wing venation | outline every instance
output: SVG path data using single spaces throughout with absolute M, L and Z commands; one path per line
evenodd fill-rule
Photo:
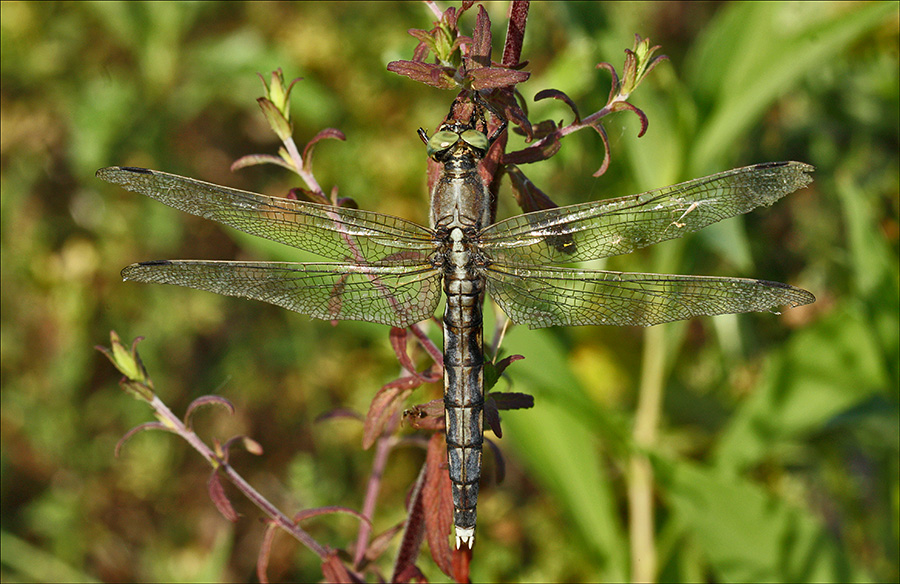
M 123 279 L 138 282 L 171 284 L 236 297 L 258 300 L 324 320 L 360 320 L 404 328 L 432 317 L 441 296 L 440 272 L 431 266 L 380 266 L 324 263 L 257 262 L 165 260 L 129 265 L 122 272 Z
M 479 235 L 480 248 L 491 261 L 504 264 L 537 265 L 581 262 L 627 253 L 665 240 L 678 238 L 724 219 L 748 212 L 760 206 L 768 206 L 784 196 L 809 184 L 813 167 L 800 162 L 777 162 L 744 167 L 627 197 L 555 208 L 512 217 L 489 226 Z
M 487 291 L 514 322 L 534 328 L 554 326 L 603 325 L 650 326 L 697 316 L 772 311 L 780 307 L 796 307 L 814 302 L 816 298 L 808 291 L 778 282 L 740 278 L 632 273 L 566 268 L 534 268 L 494 265 L 485 270 Z
M 194 215 L 213 220 L 252 235 L 263 237 L 336 260 L 365 264 L 407 265 L 424 262 L 434 249 L 431 231 L 415 223 L 396 217 L 363 210 L 336 207 L 289 199 L 268 196 L 217 185 L 189 178 L 153 170 L 125 167 L 110 167 L 98 170 L 97 176 L 103 180 L 155 199 L 169 206 Z

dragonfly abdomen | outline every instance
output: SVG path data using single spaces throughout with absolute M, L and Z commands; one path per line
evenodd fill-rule
M 482 459 L 484 394 L 483 386 L 482 310 L 481 305 L 485 281 L 469 269 L 469 254 L 458 250 L 460 242 L 456 241 L 457 252 L 452 254 L 444 278 L 444 290 L 447 296 L 447 304 L 444 316 L 444 401 L 449 470 L 454 507 L 454 521 L 456 528 L 456 545 L 472 546 L 476 521 L 476 508 Z M 457 227 L 454 239 L 458 240 L 462 232 Z

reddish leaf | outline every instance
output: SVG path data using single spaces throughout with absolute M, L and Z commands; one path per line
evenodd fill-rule
M 437 381 L 433 375 L 427 374 L 427 370 L 421 374 L 416 371 L 416 367 L 409 356 L 407 349 L 407 341 L 409 334 L 408 329 L 404 328 L 392 327 L 390 333 L 390 339 L 391 345 L 400 364 L 415 377 L 426 383 Z
M 316 143 L 324 139 L 335 139 L 343 141 L 347 141 L 345 135 L 339 130 L 332 128 L 326 128 L 317 133 L 306 145 L 302 154 L 302 158 L 304 166 L 307 171 L 311 171 L 312 154 Z
M 393 582 L 398 581 L 398 576 L 406 571 L 408 567 L 414 565 L 419 553 L 425 530 L 423 502 L 423 488 L 425 480 L 427 465 L 423 465 L 412 491 L 407 508 L 407 517 L 391 580 Z
M 504 112 L 508 120 L 517 126 L 521 132 L 523 132 L 529 142 L 535 138 L 533 129 L 531 124 L 524 109 L 516 105 L 505 109 Z
M 513 0 L 509 10 L 509 15 L 506 39 L 504 45 L 504 50 L 502 60 L 503 65 L 509 67 L 514 67 L 518 65 L 523 43 L 526 23 L 529 7 L 529 2 L 525 0 Z
M 429 31 L 421 29 L 408 29 L 407 32 L 412 36 L 417 39 L 421 42 L 427 44 L 433 44 L 433 34 Z
M 256 154 L 252 155 L 247 155 L 240 158 L 231 164 L 231 170 L 234 171 L 251 166 L 265 164 L 269 163 L 278 165 L 292 171 L 296 171 L 296 168 L 291 164 L 279 157 L 265 154 Z
M 236 436 L 227 440 L 223 447 L 224 454 L 227 458 L 231 448 L 235 443 L 239 443 L 247 452 L 259 456 L 263 454 L 263 448 L 259 443 L 251 438 L 244 436 Z
M 458 87 L 457 83 L 450 74 L 453 70 L 447 70 L 439 65 L 410 61 L 400 60 L 402 61 L 394 61 L 388 64 L 387 69 L 392 72 L 408 77 L 413 80 L 418 81 L 439 89 L 454 89 Z
M 559 206 L 539 188 L 514 164 L 507 162 L 506 169 L 506 174 L 509 178 L 510 185 L 513 191 L 513 196 L 521 209 L 527 213 L 531 213 L 535 211 L 541 211 Z
M 294 200 L 307 201 L 325 205 L 329 205 L 330 203 L 329 199 L 323 194 L 299 187 L 295 187 L 288 191 L 286 198 Z
M 561 145 L 559 139 L 558 134 L 552 134 L 539 142 L 535 145 L 525 149 L 505 154 L 503 158 L 504 164 L 522 164 L 542 161 L 550 158 L 560 149 Z
M 580 115 L 576 105 L 572 99 L 563 92 L 555 89 L 547 89 L 539 92 L 534 96 L 534 101 L 538 101 L 543 99 L 550 98 L 557 99 L 565 102 L 572 110 L 574 114 L 576 123 L 580 122 Z
M 527 105 L 519 92 L 513 87 L 511 92 L 507 91 L 495 92 L 487 101 L 491 107 L 489 109 L 494 116 L 505 119 L 511 124 L 516 127 L 513 130 L 522 135 L 526 136 L 526 141 L 530 142 L 534 137 L 532 125 L 527 116 Z
M 605 173 L 610 163 L 610 146 L 608 137 L 604 127 L 598 122 L 591 126 L 600 134 L 604 147 L 604 157 L 600 168 L 591 176 L 598 177 Z
M 530 76 L 529 72 L 508 69 L 496 67 L 486 67 L 469 71 L 467 76 L 471 83 L 471 87 L 476 90 L 484 90 L 510 87 L 527 80 Z
M 500 424 L 500 419 L 496 403 L 490 395 L 485 399 L 483 412 L 485 421 L 492 431 L 498 438 L 502 438 L 502 432 Z
M 469 568 L 471 561 L 472 553 L 472 549 L 466 546 L 453 550 L 453 578 L 456 582 L 463 583 L 470 583 L 469 573 L 470 574 Z
M 262 544 L 259 551 L 257 562 L 257 577 L 262 584 L 268 583 L 267 572 L 268 564 L 274 539 L 279 530 L 277 525 L 273 521 L 268 521 Z
M 536 139 L 541 139 L 557 131 L 560 127 L 552 120 L 544 120 L 536 124 L 532 124 L 531 128 L 533 133 L 532 137 Z M 524 131 L 517 127 L 518 128 L 514 128 L 514 132 L 520 135 L 525 135 Z
M 389 339 L 393 350 L 400 364 L 409 372 L 414 372 L 416 368 L 408 354 L 407 348 L 408 328 L 391 327 L 389 335 Z
M 229 410 L 230 414 L 234 415 L 235 409 L 232 403 L 224 397 L 213 395 L 205 395 L 194 400 L 189 404 L 184 417 L 184 423 L 190 430 L 192 427 L 192 416 L 195 410 L 200 407 L 206 405 L 219 405 L 224 407 Z
M 307 519 L 322 515 L 338 513 L 343 513 L 351 515 L 370 525 L 372 524 L 369 519 L 359 512 L 350 508 L 339 506 L 326 506 L 312 509 L 303 510 L 295 514 L 293 518 L 294 523 L 297 524 Z
M 404 528 L 404 522 L 401 522 L 379 534 L 372 539 L 366 551 L 365 556 L 366 560 L 371 562 L 377 559 L 389 548 L 391 540 Z
M 528 394 L 513 392 L 492 392 L 488 395 L 495 401 L 498 410 L 528 409 L 534 407 L 534 397 Z
M 467 3 L 463 1 L 463 7 L 458 10 L 454 7 L 449 7 L 442 13 L 440 13 L 436 3 L 431 3 L 432 11 L 439 17 L 439 21 L 435 22 L 437 26 L 432 30 L 436 31 L 442 28 L 448 31 L 452 34 L 458 34 L 458 19 L 468 7 L 464 5 Z
M 614 66 L 607 62 L 602 62 L 597 64 L 595 68 L 599 69 L 603 69 L 609 72 L 612 78 L 611 88 L 608 96 L 607 103 L 612 102 L 615 98 L 618 92 L 620 84 L 618 75 Z
M 349 197 L 342 197 L 335 199 L 338 207 L 355 209 L 359 209 L 359 205 L 353 198 Z M 336 186 L 333 190 L 333 192 L 336 192 Z
M 435 433 L 429 441 L 426 458 L 426 474 L 423 492 L 426 532 L 426 537 L 432 557 L 437 565 L 448 577 L 452 577 L 451 552 L 448 537 L 452 525 L 453 505 L 450 480 L 446 462 L 446 443 L 443 434 Z
M 486 362 L 484 369 L 484 386 L 485 390 L 491 390 L 499 380 L 502 373 L 511 362 L 525 358 L 519 355 L 506 357 L 497 364 Z M 561 249 L 565 249 L 566 242 L 571 241 L 571 236 L 567 235 L 561 235 L 559 236 L 548 236 L 547 241 Z
M 413 389 L 420 385 L 421 381 L 411 376 L 398 379 L 382 387 L 376 394 L 371 403 L 369 411 L 366 417 L 364 426 L 363 443 L 364 449 L 368 449 L 382 433 L 386 425 L 391 418 L 400 408 L 404 400 L 409 396 Z
M 414 565 L 408 565 L 398 574 L 397 574 L 392 582 L 404 583 L 408 582 L 427 583 L 428 581 L 426 577 L 417 566 L 413 564 Z
M 497 483 L 501 483 L 505 477 L 505 461 L 499 448 L 492 440 L 485 438 L 485 441 L 491 449 L 494 455 L 496 473 L 495 475 Z
M 330 583 L 341 584 L 351 584 L 364 582 L 362 579 L 351 573 L 341 561 L 338 555 L 338 551 L 336 550 L 331 552 L 322 564 L 322 569 L 324 580 Z
M 461 46 L 471 46 L 474 42 L 472 38 L 467 36 L 459 35 L 451 46 L 450 52 L 452 53 L 457 50 L 461 50 Z M 466 69 L 465 65 L 467 61 L 463 61 L 463 66 L 460 67 L 460 72 L 464 72 Z
M 649 124 L 648 118 L 644 112 L 629 102 L 619 101 L 614 104 L 610 109 L 611 112 L 626 110 L 632 111 L 640 118 L 641 124 L 641 129 L 637 137 L 642 137 L 645 133 Z
M 421 41 L 414 50 L 413 57 L 413 62 L 424 62 L 427 58 L 428 54 L 430 50 L 427 44 Z
M 115 449 L 115 456 L 118 457 L 122 446 L 133 436 L 138 433 L 145 430 L 161 430 L 175 433 L 173 429 L 159 422 L 148 422 L 135 427 L 130 430 L 123 436 L 120 439 L 117 443 Z
M 496 363 L 494 366 L 498 375 L 502 375 L 506 368 L 512 363 L 519 360 L 523 360 L 524 356 L 516 354 L 508 356 Z
M 237 522 L 239 516 L 231 504 L 226 495 L 218 472 L 214 470 L 211 474 L 208 483 L 208 492 L 210 497 L 222 515 L 228 520 L 232 522 Z
M 490 67 L 491 61 L 491 44 L 492 40 L 490 19 L 484 7 L 480 4 L 472 37 L 473 43 L 471 48 L 470 57 L 471 61 L 478 67 Z
M 418 325 L 413 325 L 410 329 L 413 334 L 419 341 L 422 346 L 435 362 L 435 369 L 439 369 L 435 373 L 439 375 L 442 371 L 443 365 L 443 353 Z M 439 319 L 432 317 L 432 321 L 436 322 L 440 328 L 442 323 Z

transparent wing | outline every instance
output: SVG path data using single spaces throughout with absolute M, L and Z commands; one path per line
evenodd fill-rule
M 665 240 L 677 238 L 729 217 L 748 212 L 757 207 L 770 205 L 782 197 L 811 183 L 812 165 L 796 162 L 776 162 L 744 167 L 627 197 L 561 207 L 512 217 L 487 227 L 480 235 L 480 247 L 488 258 L 497 263 L 529 265 L 557 264 L 584 261 L 627 253 Z
M 256 194 L 157 171 L 127 167 L 110 167 L 98 170 L 97 177 L 157 200 L 176 209 L 224 224 L 249 234 L 263 237 L 336 260 L 375 264 L 382 262 L 392 264 L 421 263 L 433 250 L 431 231 L 414 223 L 395 217 L 372 212 L 324 205 Z
M 777 282 L 737 278 L 628 273 L 567 268 L 526 268 L 494 265 L 485 270 L 488 292 L 514 322 L 536 328 L 552 326 L 603 325 L 649 326 L 696 316 L 769 311 L 782 307 L 794 307 L 814 302 L 816 298 L 808 291 Z
M 432 317 L 441 296 L 440 272 L 429 265 L 397 267 L 324 263 L 314 263 L 163 260 L 133 264 L 121 271 L 123 279 L 138 282 L 172 284 L 237 297 L 255 299 L 324 320 L 359 320 L 404 327 Z

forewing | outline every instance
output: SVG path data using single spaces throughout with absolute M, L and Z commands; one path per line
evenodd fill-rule
M 427 264 L 416 266 L 384 266 L 314 263 L 164 260 L 132 264 L 122 271 L 123 279 L 138 282 L 172 284 L 224 295 L 259 300 L 323 320 L 359 320 L 404 327 L 432 317 L 441 295 L 440 272 Z
M 611 325 L 649 326 L 704 315 L 773 311 L 779 307 L 794 307 L 815 302 L 814 296 L 805 290 L 782 283 L 751 279 L 631 273 L 565 268 L 534 269 L 494 265 L 485 270 L 488 292 L 514 322 L 536 328 L 552 326 Z
M 396 217 L 362 210 L 337 207 L 269 196 L 230 188 L 153 170 L 127 167 L 109 167 L 97 171 L 98 178 L 152 198 L 179 210 L 224 224 L 249 234 L 263 237 L 336 260 L 363 263 L 415 264 L 423 261 L 433 250 L 431 232 L 422 226 Z
M 782 197 L 810 183 L 813 166 L 797 162 L 777 162 L 744 167 L 627 197 L 561 207 L 512 217 L 489 226 L 480 234 L 480 248 L 490 260 L 497 263 L 529 265 L 557 264 L 585 261 L 627 253 L 665 240 L 677 238 L 724 219 L 748 212 L 757 207 L 770 205 Z

